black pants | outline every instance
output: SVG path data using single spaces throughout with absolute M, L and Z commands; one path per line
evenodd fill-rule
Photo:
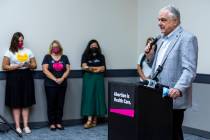
M 174 109 L 173 112 L 173 140 L 184 140 L 182 129 L 182 125 L 184 117 L 184 113 L 185 109 Z
M 57 87 L 53 87 L 45 86 L 46 95 L 47 99 L 47 111 L 49 123 L 50 125 L 53 124 L 62 124 L 63 110 L 64 102 L 65 98 L 66 86 Z

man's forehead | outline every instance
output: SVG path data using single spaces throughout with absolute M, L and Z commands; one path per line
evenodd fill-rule
M 171 19 L 172 17 L 172 13 L 168 10 L 164 9 L 166 10 L 161 10 L 159 13 L 158 19 Z
M 171 12 L 169 10 L 165 9 L 163 11 L 162 9 L 159 13 L 159 16 L 167 16 L 167 17 L 171 15 Z

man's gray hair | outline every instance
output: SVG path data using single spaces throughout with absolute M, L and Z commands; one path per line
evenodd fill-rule
M 180 12 L 176 7 L 172 5 L 169 5 L 164 7 L 159 11 L 166 10 L 168 10 L 172 15 L 173 18 L 177 18 L 180 23 Z

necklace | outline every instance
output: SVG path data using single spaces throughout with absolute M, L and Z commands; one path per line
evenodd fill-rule
M 61 56 L 62 55 L 52 55 L 51 53 L 51 57 L 56 61 L 60 60 Z

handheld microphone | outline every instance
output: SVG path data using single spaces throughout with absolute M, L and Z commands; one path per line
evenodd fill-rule
M 147 80 L 142 81 L 142 84 L 147 86 L 148 87 L 152 88 L 156 88 L 157 81 L 156 83 L 156 81 L 151 79 L 147 79 Z

